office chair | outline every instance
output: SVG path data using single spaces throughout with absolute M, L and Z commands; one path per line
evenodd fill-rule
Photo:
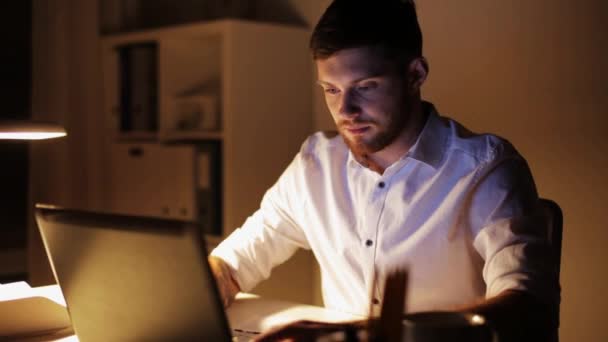
M 551 340 L 556 342 L 559 341 L 558 333 L 559 325 L 559 319 L 561 296 L 561 287 L 559 280 L 561 265 L 562 236 L 563 226 L 563 217 L 562 210 L 556 202 L 548 199 L 540 198 L 539 203 L 542 209 L 542 214 L 548 225 L 548 239 L 550 243 L 552 254 L 553 252 L 554 269 L 558 284 L 558 290 L 560 294 L 559 301 L 556 308 L 557 324 Z
M 563 217 L 562 210 L 556 202 L 548 199 L 540 198 L 539 201 L 543 211 L 543 214 L 548 224 L 548 237 L 551 245 L 556 267 L 555 271 L 559 279 L 561 264 L 562 234 L 563 226 Z

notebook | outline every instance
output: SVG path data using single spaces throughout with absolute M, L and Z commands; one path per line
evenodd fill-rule
M 195 223 L 155 218 L 149 218 L 73 210 L 38 204 L 35 210 L 36 220 L 56 279 L 64 295 L 73 328 L 81 342 L 98 341 L 167 341 L 172 340 L 229 341 L 233 338 L 213 275 L 207 261 L 207 254 L 201 227 Z

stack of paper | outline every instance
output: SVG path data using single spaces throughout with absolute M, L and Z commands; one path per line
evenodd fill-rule
M 36 288 L 32 288 L 25 282 L 17 282 L 8 284 L 0 285 L 0 340 L 25 338 L 29 336 L 46 335 L 58 331 L 70 330 L 71 326 L 64 299 L 58 286 L 49 286 Z

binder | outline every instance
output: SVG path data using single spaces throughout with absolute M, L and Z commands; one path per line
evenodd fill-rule
M 197 183 L 196 196 L 199 220 L 203 227 L 204 234 L 222 236 L 223 223 L 222 188 L 222 161 L 221 142 L 217 141 L 209 141 L 199 145 L 197 153 L 196 174 L 198 178 Z
M 123 45 L 118 47 L 119 61 L 119 100 L 120 132 L 147 131 L 158 131 L 158 48 L 157 43 L 153 42 L 143 43 Z

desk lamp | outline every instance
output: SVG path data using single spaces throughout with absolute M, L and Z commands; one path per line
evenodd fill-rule
M 44 122 L 28 121 L 0 121 L 0 140 L 38 140 L 56 138 L 66 136 L 67 134 L 64 128 L 56 124 Z

